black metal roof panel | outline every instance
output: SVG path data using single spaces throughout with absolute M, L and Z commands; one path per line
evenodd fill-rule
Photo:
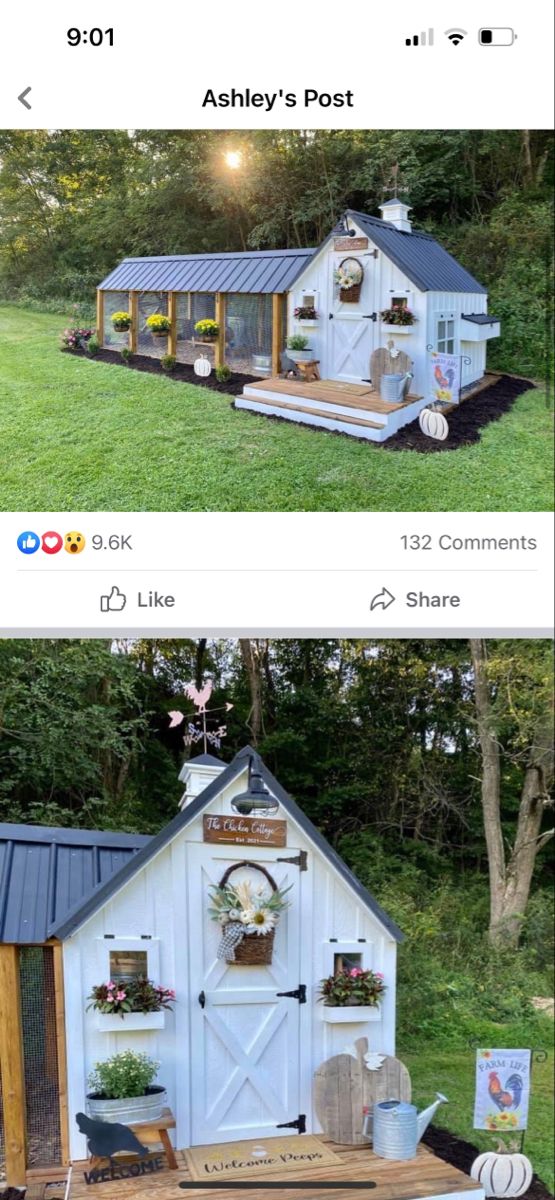
M 12 824 L 0 824 L 0 941 L 21 944 L 43 943 L 48 937 L 48 925 L 63 919 L 68 912 L 121 869 L 150 839 L 144 836 L 105 832 Z
M 99 290 L 126 291 L 130 290 L 145 291 L 206 292 L 266 294 L 287 291 L 313 255 L 316 250 L 299 248 L 292 250 L 260 251 L 214 254 L 181 255 L 124 259 L 99 285 Z
M 211 800 L 230 784 L 245 768 L 245 760 L 251 757 L 268 787 L 291 817 L 297 822 L 309 839 L 338 872 L 364 905 L 398 942 L 404 940 L 404 934 L 368 891 L 360 882 L 292 798 L 281 786 L 265 765 L 259 755 L 249 745 L 239 752 L 225 770 L 162 830 L 110 879 L 70 912 L 61 922 L 52 922 L 48 935 L 62 940 L 68 937 L 89 917 L 103 905 L 159 851 L 204 810 Z
M 398 230 L 392 222 L 348 209 L 346 215 L 352 218 L 392 262 L 422 291 L 469 292 L 487 294 L 487 289 L 481 284 L 429 234 L 413 230 L 409 232 Z
M 478 325 L 483 325 L 495 323 L 500 323 L 500 318 L 491 314 L 483 313 L 477 314 L 462 314 L 462 319 Z

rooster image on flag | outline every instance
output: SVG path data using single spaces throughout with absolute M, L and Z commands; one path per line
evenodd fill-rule
M 429 379 L 430 397 L 433 403 L 455 404 L 459 402 L 461 382 L 461 358 L 457 355 L 433 351 L 430 356 L 429 365 Z
M 494 1103 L 500 1111 L 513 1108 L 514 1109 L 518 1108 L 521 1100 L 523 1088 L 523 1081 L 521 1075 L 514 1073 L 508 1078 L 504 1087 L 502 1086 L 497 1072 L 490 1072 L 488 1088 L 489 1094 Z
M 474 1128 L 494 1131 L 526 1129 L 527 1124 L 530 1083 L 530 1064 L 531 1052 L 527 1049 L 481 1049 L 476 1052 L 476 1086 L 474 1116 Z

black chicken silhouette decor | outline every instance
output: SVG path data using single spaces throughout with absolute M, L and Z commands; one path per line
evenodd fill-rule
M 92 1119 L 80 1111 L 76 1116 L 76 1121 L 80 1132 L 86 1136 L 89 1153 L 96 1158 L 107 1158 L 113 1166 L 112 1156 L 121 1150 L 136 1154 L 141 1158 L 149 1154 L 149 1150 L 139 1140 L 130 1128 L 120 1123 L 111 1123 Z

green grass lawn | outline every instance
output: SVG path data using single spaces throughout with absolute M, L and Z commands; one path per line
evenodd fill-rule
M 473 1144 L 480 1150 L 497 1149 L 497 1135 L 472 1129 L 475 1079 L 475 1053 L 471 1050 L 459 1051 L 423 1042 L 411 1054 L 399 1048 L 398 1053 L 409 1069 L 413 1085 L 413 1099 L 420 1109 L 432 1102 L 438 1089 L 449 1098 L 449 1104 L 441 1107 L 436 1114 L 434 1123 Z M 545 1063 L 535 1063 L 533 1069 L 528 1128 L 526 1133 L 524 1151 L 531 1160 L 534 1170 L 552 1192 L 554 1184 L 553 1148 L 554 1131 L 552 1039 L 547 1035 L 545 1046 L 549 1056 Z M 503 1031 L 497 1045 L 523 1044 L 505 1040 L 511 1037 L 510 1031 Z M 512 1134 L 513 1139 L 520 1141 L 520 1134 Z M 512 1140 L 506 1136 L 505 1142 Z
M 165 379 L 63 354 L 58 349 L 63 317 L 2 306 L 0 310 L 0 441 L 1 449 L 0 510 L 226 510 L 425 511 L 542 510 L 551 509 L 551 417 L 540 389 L 521 396 L 511 412 L 485 429 L 479 444 L 450 453 L 427 455 L 378 449 L 321 431 L 316 432 L 230 409 L 230 397 Z

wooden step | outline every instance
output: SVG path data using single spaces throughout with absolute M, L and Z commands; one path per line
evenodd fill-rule
M 263 405 L 273 408 L 279 408 L 327 419 L 345 424 L 361 426 L 383 431 L 384 425 L 362 418 L 310 407 L 294 402 L 289 402 L 276 398 L 271 400 L 265 397 L 250 394 L 243 394 L 239 399 L 258 405 Z

